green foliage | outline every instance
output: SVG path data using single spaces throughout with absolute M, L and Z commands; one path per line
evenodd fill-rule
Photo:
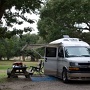
M 3 58 L 1 57 L 5 58 L 9 59 L 8 60 L 13 57 L 15 56 L 19 56 L 24 54 L 26 56 L 33 56 L 34 58 L 38 58 L 40 57 L 36 54 L 38 53 L 33 52 L 32 50 L 28 50 L 23 52 L 21 52 L 22 47 L 24 47 L 26 43 L 27 44 L 32 44 L 41 43 L 42 42 L 43 43 L 44 42 L 43 39 L 41 39 L 38 35 L 34 34 L 31 34 L 27 33 L 29 34 L 24 34 L 21 39 L 19 36 L 14 36 L 9 39 L 7 38 L 3 39 L 2 37 L 0 40 L 0 60 Z
M 83 33 L 78 37 L 80 38 L 84 41 L 86 41 L 90 46 L 90 32 L 88 33 Z
M 8 60 L 10 57 L 16 56 L 15 52 L 16 54 L 18 50 L 19 52 L 19 46 L 18 48 L 19 41 L 18 37 L 15 36 L 9 39 L 8 38 L 4 39 L 0 39 L 0 47 L 1 45 L 0 52 L 1 52 L 0 55 L 1 56 L 0 59 L 3 57 L 7 57 Z
M 28 34 L 30 33 L 23 35 L 21 40 L 26 41 L 24 42 L 31 44 L 29 43 L 34 44 L 35 44 L 39 38 L 39 36 L 35 34 Z
M 79 36 L 82 32 L 84 30 L 89 30 L 90 32 L 90 16 L 89 18 L 90 14 L 90 1 L 88 0 L 49 0 L 49 2 L 48 0 L 46 4 L 42 9 L 40 14 L 40 18 L 41 18 L 38 23 L 38 28 L 40 36 L 41 36 L 46 40 L 48 41 L 46 42 L 49 42 L 56 39 L 61 38 L 63 34 L 67 34 L 71 36 L 72 37 L 79 37 Z M 86 24 L 87 27 L 80 27 L 80 23 L 81 25 L 82 23 Z
M 0 0 L 0 31 L 1 29 L 0 34 L 0 37 L 5 38 L 11 38 L 11 36 L 13 36 L 17 34 L 21 35 L 20 36 L 24 33 L 22 32 L 26 32 L 30 31 L 31 33 L 32 29 L 31 27 L 24 28 L 24 30 L 19 30 L 13 29 L 13 31 L 9 31 L 8 28 L 5 28 L 5 27 L 10 27 L 11 27 L 12 29 L 13 25 L 18 24 L 20 25 L 24 23 L 22 22 L 27 22 L 31 24 L 31 23 L 35 23 L 33 22 L 35 21 L 30 18 L 28 18 L 25 16 L 25 12 L 26 13 L 30 15 L 33 13 L 37 14 L 37 11 L 41 8 L 42 0 L 9 0 L 11 1 L 5 0 Z M 3 22 L 2 17 L 3 17 L 6 23 L 4 27 L 4 29 L 5 35 L 1 33 L 2 30 L 3 32 L 3 28 L 2 25 L 3 27 Z M 12 7 L 16 9 L 13 11 L 12 12 Z

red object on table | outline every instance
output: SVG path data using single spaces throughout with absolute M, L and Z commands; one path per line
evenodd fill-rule
M 21 62 L 15 62 L 14 61 L 13 66 L 23 66 L 23 63 Z

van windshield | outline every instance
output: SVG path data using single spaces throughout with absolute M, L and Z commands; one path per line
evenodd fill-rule
M 68 46 L 70 47 L 65 47 L 65 57 L 90 57 L 90 47 L 77 46 Z

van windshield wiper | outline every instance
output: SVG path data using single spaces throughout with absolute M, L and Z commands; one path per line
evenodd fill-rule
M 90 57 L 90 55 L 81 55 L 82 58 L 83 56 L 86 57 Z
M 70 55 L 67 57 L 78 57 L 80 56 L 74 55 Z

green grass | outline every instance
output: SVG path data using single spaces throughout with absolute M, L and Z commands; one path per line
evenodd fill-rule
M 0 61 L 0 83 L 3 82 L 5 82 L 7 77 L 7 70 L 8 68 L 12 68 L 12 64 L 16 61 Z M 35 66 L 39 63 L 35 62 L 24 62 L 22 63 L 28 67 L 33 66 Z

